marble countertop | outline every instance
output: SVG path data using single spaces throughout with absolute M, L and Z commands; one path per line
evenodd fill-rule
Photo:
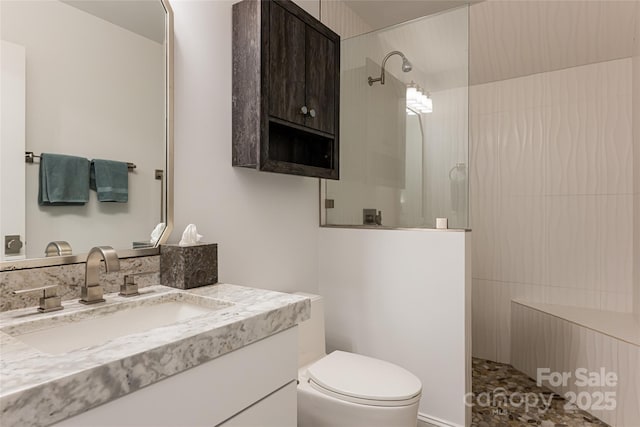
M 13 335 L 41 327 L 42 323 L 54 324 L 87 316 L 88 311 L 95 310 L 97 306 L 88 306 L 75 302 L 64 302 L 65 310 L 44 314 L 36 313 L 34 307 L 0 313 L 0 425 L 49 425 L 142 388 L 169 376 L 183 371 L 291 327 L 310 317 L 310 304 L 308 299 L 300 296 L 227 284 L 218 284 L 189 290 L 179 290 L 158 285 L 142 288 L 140 297 L 126 298 L 111 294 L 105 295 L 107 302 L 100 305 L 101 314 L 119 311 L 123 304 L 130 305 L 152 304 L 165 295 L 178 293 L 217 300 L 231 304 L 218 310 L 177 323 L 119 337 L 101 344 L 60 354 L 43 353 L 16 339 Z

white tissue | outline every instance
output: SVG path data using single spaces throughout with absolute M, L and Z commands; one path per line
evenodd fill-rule
M 157 243 L 161 236 L 164 230 L 166 225 L 165 223 L 161 222 L 155 227 L 150 236 L 150 242 L 153 246 Z
M 200 242 L 203 236 L 197 233 L 196 225 L 190 223 L 185 229 L 182 235 L 181 241 L 179 242 L 179 246 L 184 246 L 196 244 Z

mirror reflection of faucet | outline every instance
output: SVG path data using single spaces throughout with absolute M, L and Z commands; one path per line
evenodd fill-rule
M 45 250 L 45 257 L 60 256 L 65 256 L 72 255 L 72 250 L 71 246 L 68 242 L 64 241 L 53 241 L 49 242 Z
M 363 211 L 363 225 L 382 225 L 382 211 L 375 209 L 368 209 L 364 208 Z
M 79 302 L 85 304 L 92 304 L 106 301 L 103 297 L 103 289 L 99 283 L 99 272 L 101 260 L 104 260 L 106 272 L 116 272 L 120 270 L 120 266 L 119 259 L 115 250 L 109 246 L 98 246 L 91 249 L 88 254 L 86 262 L 85 277 L 85 283 L 81 290 L 81 298 Z

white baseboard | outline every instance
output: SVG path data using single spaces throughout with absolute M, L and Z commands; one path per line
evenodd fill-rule
M 418 427 L 464 427 L 464 426 L 457 424 L 421 413 L 418 413 Z

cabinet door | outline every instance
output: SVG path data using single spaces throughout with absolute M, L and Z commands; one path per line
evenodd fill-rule
M 331 134 L 335 134 L 336 95 L 335 97 L 337 71 L 336 50 L 336 43 L 307 25 L 306 38 L 306 97 L 309 110 L 314 110 L 315 114 L 308 115 L 306 119 L 306 126 Z
M 303 125 L 305 117 L 301 110 L 305 103 L 305 23 L 276 3 L 270 2 L 269 39 L 269 115 L 291 122 Z

